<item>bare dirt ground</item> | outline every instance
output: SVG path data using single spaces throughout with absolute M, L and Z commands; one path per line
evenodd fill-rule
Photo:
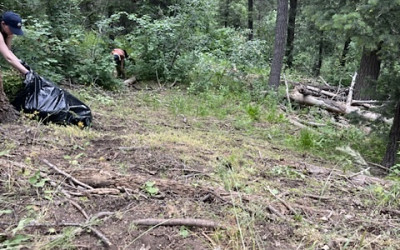
M 399 230 L 400 211 L 390 199 L 393 182 L 361 172 L 345 172 L 330 163 L 309 155 L 292 152 L 259 136 L 249 136 L 231 126 L 231 121 L 222 121 L 215 118 L 186 117 L 169 112 L 163 100 L 169 94 L 164 91 L 149 90 L 110 96 L 99 94 L 88 100 L 94 115 L 93 127 L 85 130 L 70 126 L 43 125 L 36 121 L 22 118 L 17 124 L 0 124 L 0 248 L 11 249 L 400 249 Z M 268 129 L 269 124 L 257 124 L 258 127 Z

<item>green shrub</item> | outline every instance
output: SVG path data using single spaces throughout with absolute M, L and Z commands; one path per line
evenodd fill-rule
M 50 22 L 45 19 L 38 20 L 33 18 L 28 18 L 24 36 L 16 40 L 14 45 L 17 49 L 16 53 L 18 57 L 24 60 L 35 71 L 44 77 L 56 83 L 66 79 L 70 79 L 81 84 L 97 84 L 110 89 L 117 87 L 119 83 L 113 76 L 114 63 L 106 45 L 99 34 L 93 32 L 81 33 L 81 27 L 74 26 L 60 39 L 53 34 L 53 28 Z
M 18 73 L 12 70 L 2 71 L 2 73 L 4 89 L 6 95 L 10 101 L 13 101 L 17 94 L 23 87 L 23 80 L 19 75 Z

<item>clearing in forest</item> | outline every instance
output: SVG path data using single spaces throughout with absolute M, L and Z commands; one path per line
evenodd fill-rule
M 307 153 L 293 150 L 276 142 L 284 139 L 283 133 L 298 133 L 298 128 L 294 128 L 277 113 L 274 122 L 252 121 L 250 130 L 247 120 L 233 109 L 221 118 L 218 113 L 210 112 L 211 106 L 219 101 L 215 98 L 198 105 L 195 109 L 187 113 L 189 99 L 183 91 L 152 89 L 138 91 L 128 90 L 121 94 L 111 94 L 93 90 L 89 92 L 82 90 L 77 93 L 92 109 L 94 122 L 92 128 L 82 130 L 74 126 L 44 125 L 36 121 L 23 118 L 16 124 L 1 124 L 0 132 L 0 248 L 26 247 L 30 249 L 270 249 L 398 249 L 399 243 L 400 214 L 392 198 L 397 196 L 395 185 L 390 181 L 369 175 L 364 171 L 345 171 L 341 166 Z M 217 105 L 214 110 L 225 108 Z

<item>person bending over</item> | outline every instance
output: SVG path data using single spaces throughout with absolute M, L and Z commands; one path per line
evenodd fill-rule
M 126 78 L 125 69 L 125 59 L 129 58 L 128 57 L 126 50 L 116 48 L 112 50 L 111 54 L 113 55 L 116 65 L 117 77 L 125 79 Z
M 23 35 L 22 26 L 22 21 L 21 17 L 17 14 L 11 11 L 7 11 L 2 14 L 0 21 L 0 33 L 1 31 L 0 40 L 0 53 L 9 64 L 18 71 L 24 76 L 30 71 L 25 68 L 11 50 L 12 42 L 14 35 Z M 9 103 L 4 91 L 1 71 L 0 73 L 0 122 L 7 119 L 8 114 L 11 110 Z

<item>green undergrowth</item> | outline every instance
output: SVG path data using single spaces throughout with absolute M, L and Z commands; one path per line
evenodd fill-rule
M 254 100 L 250 94 L 244 93 L 207 92 L 194 95 L 178 89 L 174 89 L 163 93 L 153 92 L 138 92 L 133 101 L 136 105 L 152 112 L 161 112 L 165 118 L 171 121 L 186 121 L 191 128 L 204 129 L 221 132 L 232 131 L 243 136 L 254 138 L 301 153 L 306 153 L 337 162 L 343 162 L 344 166 L 352 163 L 353 159 L 340 151 L 340 147 L 349 147 L 358 152 L 368 161 L 379 163 L 383 156 L 386 145 L 386 138 L 389 126 L 381 126 L 369 133 L 364 132 L 359 124 L 350 124 L 346 127 L 337 126 L 332 122 L 334 118 L 329 115 L 320 115 L 316 109 L 309 111 L 308 117 L 312 121 L 325 125 L 318 128 L 300 129 L 289 123 L 289 115 L 301 116 L 303 111 L 293 111 L 289 114 L 279 107 L 286 104 L 282 96 L 267 95 L 265 98 Z M 140 112 L 133 111 L 128 107 L 122 107 L 126 103 L 122 102 L 116 104 L 124 116 L 133 113 L 140 116 Z
M 137 92 L 131 97 L 117 94 L 108 94 L 97 89 L 95 94 L 90 93 L 94 90 L 81 90 L 75 94 L 87 102 L 94 110 L 115 107 L 119 112 L 112 115 L 125 119 L 137 119 L 151 123 L 154 118 L 152 114 L 158 118 L 164 118 L 165 123 L 177 123 L 182 126 L 213 132 L 228 133 L 233 132 L 245 137 L 264 141 L 268 144 L 278 145 L 295 152 L 308 154 L 338 163 L 344 168 L 348 168 L 355 164 L 355 159 L 341 151 L 340 148 L 348 147 L 357 152 L 367 161 L 379 163 L 383 156 L 386 146 L 386 138 L 389 127 L 380 125 L 367 134 L 360 124 L 350 124 L 345 127 L 335 125 L 334 118 L 328 114 L 321 115 L 318 109 L 312 108 L 305 108 L 298 110 L 287 109 L 292 113 L 284 112 L 280 107 L 287 104 L 282 95 L 267 95 L 263 98 L 254 98 L 250 93 L 218 91 L 203 92 L 198 94 L 189 94 L 185 91 L 178 88 L 162 92 L 154 91 L 143 91 Z M 300 117 L 305 115 L 313 122 L 323 124 L 323 126 L 306 128 L 301 129 L 289 123 L 289 117 L 294 115 Z M 126 99 L 131 98 L 128 106 Z

